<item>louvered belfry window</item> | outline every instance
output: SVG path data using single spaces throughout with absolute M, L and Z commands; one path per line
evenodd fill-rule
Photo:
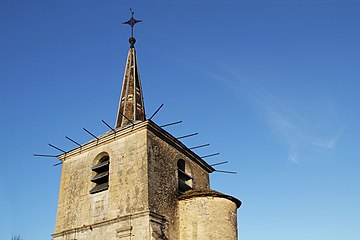
M 92 167 L 92 171 L 96 173 L 95 176 L 90 181 L 96 184 L 90 191 L 91 194 L 97 193 L 108 189 L 109 185 L 109 155 L 108 157 L 107 155 L 102 157 L 96 165 Z
M 192 189 L 192 179 L 190 168 L 186 162 L 182 159 L 180 159 L 177 164 L 178 166 L 178 188 L 180 192 L 184 192 Z

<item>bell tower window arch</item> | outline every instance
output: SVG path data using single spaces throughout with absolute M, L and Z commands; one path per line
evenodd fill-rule
M 90 194 L 92 194 L 107 190 L 109 186 L 109 169 L 110 159 L 108 154 L 106 153 L 102 153 L 98 155 L 97 159 L 99 159 L 96 163 L 92 168 L 94 175 L 91 179 L 91 182 L 95 184 L 95 186 L 90 190 Z
M 185 192 L 192 189 L 193 181 L 193 179 L 190 166 L 185 160 L 181 159 L 179 159 L 177 163 L 178 171 L 178 188 L 179 192 Z

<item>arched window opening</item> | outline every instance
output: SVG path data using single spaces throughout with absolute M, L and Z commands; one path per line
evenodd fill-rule
M 180 192 L 185 192 L 192 189 L 192 176 L 190 167 L 186 161 L 182 159 L 180 159 L 177 164 L 178 168 L 178 188 Z
M 97 193 L 108 189 L 109 185 L 109 157 L 110 156 L 106 155 L 102 157 L 101 158 L 96 165 L 92 167 L 92 171 L 93 171 L 97 174 L 90 181 L 96 184 L 90 191 L 91 194 Z

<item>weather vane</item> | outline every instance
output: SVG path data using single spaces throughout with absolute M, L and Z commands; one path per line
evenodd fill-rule
M 133 29 L 136 23 L 142 22 L 142 20 L 138 20 L 133 17 L 134 15 L 134 11 L 130 8 L 131 13 L 131 17 L 130 20 L 127 21 L 122 23 L 122 24 L 126 24 L 130 25 L 131 29 L 131 38 L 133 38 Z

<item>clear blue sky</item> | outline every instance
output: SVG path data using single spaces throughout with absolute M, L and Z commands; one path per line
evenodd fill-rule
M 98 135 L 108 130 L 101 122 L 101 118 L 114 125 L 126 56 L 128 49 L 129 28 L 119 23 L 130 18 L 130 7 L 135 8 L 136 18 L 145 20 L 135 28 L 136 46 L 147 113 L 151 114 L 162 102 L 165 106 L 154 119 L 159 125 L 183 119 L 183 124 L 167 128 L 173 135 L 178 136 L 198 131 L 200 135 L 182 141 L 189 146 L 210 143 L 211 147 L 197 151 L 199 155 L 221 152 L 219 156 L 207 159 L 209 163 L 231 161 L 218 169 L 236 171 L 237 175 L 215 173 L 211 175 L 212 188 L 242 199 L 243 205 L 238 212 L 239 240 L 360 240 L 360 136 L 360 94 L 360 2 L 356 0 L 184 0 L 180 1 L 158 0 L 151 1 L 109 0 L 46 1 L 42 0 L 0 0 L 0 107 L 1 113 L 0 240 L 9 240 L 12 234 L 21 234 L 25 240 L 51 240 L 50 234 L 54 231 L 61 166 L 53 167 L 57 159 L 35 158 L 32 153 L 59 154 L 46 145 L 51 143 L 67 150 L 75 146 L 64 138 L 68 136 L 82 143 L 92 138 L 81 129 L 85 127 Z

